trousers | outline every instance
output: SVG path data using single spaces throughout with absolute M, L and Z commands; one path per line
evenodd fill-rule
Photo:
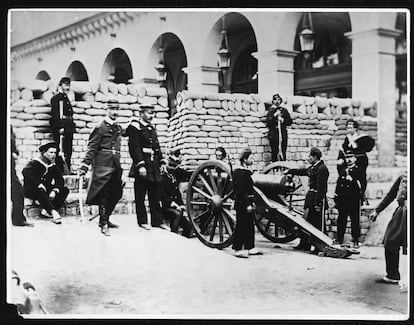
M 70 172 L 71 163 L 71 159 L 73 148 L 72 149 L 73 137 L 73 133 L 64 133 L 62 137 L 62 150 L 65 157 L 65 161 L 67 166 Z M 58 132 L 56 133 L 57 132 L 53 133 L 53 139 L 57 144 L 57 156 L 59 155 L 61 136 Z M 62 163 L 59 163 L 59 159 L 56 160 L 58 166 L 62 173 L 64 172 L 63 168 Z
M 158 227 L 163 223 L 163 219 L 162 212 L 160 204 L 161 195 L 160 190 L 160 182 L 153 182 L 136 176 L 134 184 L 134 189 L 136 208 L 137 220 L 139 225 L 146 224 L 148 223 L 148 218 L 146 208 L 144 203 L 145 197 L 148 191 L 148 197 L 151 216 L 151 225 L 154 227 Z
M 183 213 L 176 209 L 172 208 L 165 208 L 161 210 L 163 214 L 165 219 L 169 219 L 170 221 L 170 227 L 172 232 L 177 233 L 178 233 L 179 226 L 183 228 L 182 236 L 188 237 L 191 233 L 192 227 L 191 223 L 187 220 Z
M 234 239 L 233 243 L 232 248 L 237 251 L 243 249 L 243 248 L 249 250 L 255 247 L 254 229 L 254 213 L 248 213 L 243 209 L 236 209 L 236 226 L 234 232 Z
M 39 201 L 41 207 L 43 208 L 50 214 L 52 210 L 57 210 L 63 206 L 65 200 L 69 193 L 69 189 L 65 187 L 63 187 L 59 189 L 59 193 L 57 193 L 54 199 L 50 199 L 49 196 L 49 192 L 39 188 L 35 189 L 29 193 L 25 193 L 25 196 L 33 200 L 35 200 Z
M 114 193 L 113 189 L 119 187 L 119 176 L 117 172 L 113 172 L 109 180 L 102 189 L 99 193 L 99 226 L 101 227 L 108 224 L 109 218 L 113 211 L 120 198 L 120 195 Z
M 358 242 L 360 234 L 360 201 L 359 197 L 351 197 L 347 196 L 338 198 L 338 202 L 337 207 L 338 211 L 337 228 L 337 239 L 339 243 L 343 243 L 344 236 L 346 228 L 348 216 L 350 217 L 351 223 L 351 231 L 352 237 L 354 242 Z

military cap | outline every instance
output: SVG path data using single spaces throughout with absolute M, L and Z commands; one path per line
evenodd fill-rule
M 68 85 L 70 84 L 71 80 L 69 77 L 62 77 L 59 82 L 59 85 L 65 84 Z
M 316 158 L 320 158 L 322 157 L 322 153 L 319 148 L 315 147 L 311 147 L 310 151 L 310 155 L 316 157 Z
M 357 129 L 359 128 L 359 124 L 356 120 L 350 119 L 348 121 L 347 119 L 346 125 L 351 124 L 353 124 L 353 126 L 356 130 Z
M 280 99 L 282 101 L 283 101 L 282 97 L 278 94 L 274 94 L 272 98 L 273 100 Z
M 248 148 L 244 148 L 241 152 L 239 156 L 239 160 L 242 161 L 248 158 L 252 152 L 251 153 L 251 149 L 247 147 Z
M 46 152 L 49 148 L 53 148 L 51 147 L 57 148 L 57 143 L 55 141 L 52 141 L 45 143 L 38 148 L 41 153 L 42 153 Z

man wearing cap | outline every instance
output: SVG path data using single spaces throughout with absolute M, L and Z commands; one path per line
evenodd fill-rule
M 56 166 L 55 161 L 57 149 L 57 143 L 53 141 L 44 144 L 39 147 L 39 151 L 41 152 L 41 156 L 30 161 L 28 163 L 24 168 L 22 172 L 24 179 L 24 189 L 25 197 L 38 201 L 45 212 L 41 211 L 44 215 L 48 214 L 52 216 L 54 223 L 61 224 L 61 217 L 57 211 L 58 209 L 62 207 L 66 198 L 69 193 L 69 189 L 64 186 L 64 179 L 58 167 Z
M 293 169 L 286 170 L 286 174 L 306 176 L 306 174 L 309 178 L 309 189 L 306 194 L 304 206 L 304 218 L 315 227 L 324 232 L 324 211 L 327 207 L 326 197 L 328 177 L 329 177 L 329 171 L 321 158 L 322 154 L 318 148 L 312 147 L 309 154 L 308 160 L 311 165 L 307 168 Z M 310 250 L 311 246 L 309 242 L 306 242 L 305 238 L 301 238 L 300 244 L 294 249 Z M 317 249 L 315 249 L 314 253 L 318 253 Z
M 72 150 L 73 134 L 75 131 L 75 125 L 73 121 L 73 111 L 72 106 L 68 97 L 68 94 L 70 90 L 70 78 L 66 77 L 62 77 L 59 83 L 59 92 L 51 98 L 51 114 L 50 125 L 54 141 L 57 143 L 57 164 L 63 174 L 64 170 L 64 162 L 67 166 L 70 173 Z M 64 161 L 58 161 L 61 159 L 59 155 L 60 145 L 60 138 L 62 135 L 62 146 L 64 157 Z
M 179 226 L 183 228 L 182 236 L 187 237 L 191 237 L 192 229 L 192 225 L 186 218 L 183 213 L 185 209 L 181 193 L 179 189 L 179 183 L 188 181 L 192 173 L 183 169 L 178 165 L 181 163 L 180 150 L 176 150 L 169 155 L 167 168 L 161 170 L 161 196 L 162 212 L 165 218 L 170 220 L 170 226 L 172 232 L 178 233 Z
M 286 160 L 286 152 L 288 139 L 287 126 L 290 126 L 292 124 L 292 120 L 288 111 L 284 107 L 280 106 L 282 102 L 282 97 L 278 94 L 273 95 L 272 104 L 269 108 L 266 119 L 266 123 L 269 129 L 268 136 L 272 153 L 271 158 L 272 162 L 280 160 Z M 279 151 L 280 146 L 282 152 Z
M 346 164 L 345 159 L 346 159 L 345 154 L 354 154 L 356 158 L 356 164 L 361 172 L 358 175 L 358 180 L 360 183 L 360 192 L 362 200 L 365 198 L 365 193 L 367 186 L 367 178 L 366 171 L 368 164 L 368 158 L 366 153 L 363 149 L 358 146 L 357 140 L 361 137 L 366 135 L 359 133 L 359 125 L 357 121 L 351 119 L 346 122 L 347 130 L 348 134 L 346 136 L 338 155 L 338 168 Z
M 359 248 L 360 224 L 360 208 L 362 200 L 361 184 L 360 180 L 363 176 L 364 171 L 356 163 L 357 159 L 354 154 L 348 152 L 343 156 L 344 162 L 337 165 L 338 175 L 339 175 L 337 181 L 334 200 L 338 209 L 337 230 L 337 241 L 339 244 L 343 244 L 344 236 L 346 228 L 348 216 L 350 217 L 351 223 L 351 231 L 353 242 L 353 248 Z
M 118 228 L 118 225 L 114 224 L 109 220 L 110 216 L 119 200 L 122 196 L 123 187 L 122 176 L 122 170 L 120 160 L 121 140 L 121 136 L 123 132 L 122 127 L 116 122 L 118 106 L 114 105 L 110 105 L 106 108 L 107 114 L 101 123 L 94 128 L 89 137 L 88 146 L 86 153 L 79 170 L 80 175 L 85 175 L 91 165 L 92 167 L 92 176 L 86 199 L 88 205 L 99 205 L 99 225 L 102 233 L 106 236 L 110 236 L 109 232 L 109 228 Z
M 151 123 L 154 113 L 154 106 L 146 105 L 140 105 L 140 119 L 132 119 L 126 131 L 126 135 L 130 138 L 128 140 L 129 152 L 133 162 L 128 176 L 135 178 L 134 185 L 135 200 L 138 225 L 146 230 L 150 230 L 151 228 L 148 223 L 148 218 L 144 202 L 147 191 L 151 216 L 151 225 L 154 227 L 159 227 L 166 230 L 171 230 L 168 226 L 163 223 L 163 217 L 160 204 L 161 194 L 161 187 L 160 189 L 161 180 L 160 169 L 165 167 L 160 146 L 155 128 Z

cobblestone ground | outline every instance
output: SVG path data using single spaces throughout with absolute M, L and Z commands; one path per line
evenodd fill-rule
M 105 237 L 98 231 L 97 220 L 81 223 L 79 218 L 65 218 L 61 226 L 54 225 L 50 220 L 37 220 L 34 228 L 9 227 L 10 240 L 9 259 L 11 266 L 27 281 L 31 281 L 37 289 L 37 293 L 50 313 L 65 317 L 94 317 L 105 316 L 144 318 L 250 318 L 306 318 L 403 319 L 408 312 L 408 294 L 395 285 L 376 284 L 374 280 L 383 275 L 385 265 L 382 247 L 361 247 L 361 254 L 347 259 L 326 258 L 295 251 L 288 244 L 277 247 L 256 233 L 256 243 L 265 255 L 241 259 L 235 258 L 229 248 L 220 251 L 206 247 L 197 238 L 187 239 L 161 229 L 146 231 L 137 227 L 134 215 L 113 216 L 112 220 L 120 225 L 120 229 L 111 230 L 112 237 Z M 407 273 L 407 257 L 403 256 L 401 262 L 401 272 Z

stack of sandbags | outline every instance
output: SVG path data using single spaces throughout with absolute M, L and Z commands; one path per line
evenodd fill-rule
M 171 151 L 180 148 L 183 155 L 184 164 L 194 169 L 201 161 L 213 158 L 216 147 L 221 146 L 225 147 L 231 158 L 236 158 L 242 148 L 248 146 L 252 148 L 255 160 L 264 163 L 263 152 L 263 142 L 267 130 L 263 121 L 264 113 L 264 105 L 258 101 L 258 97 L 246 94 L 200 94 L 183 91 L 177 94 L 177 113 L 170 120 L 168 131 L 170 141 L 167 146 Z

